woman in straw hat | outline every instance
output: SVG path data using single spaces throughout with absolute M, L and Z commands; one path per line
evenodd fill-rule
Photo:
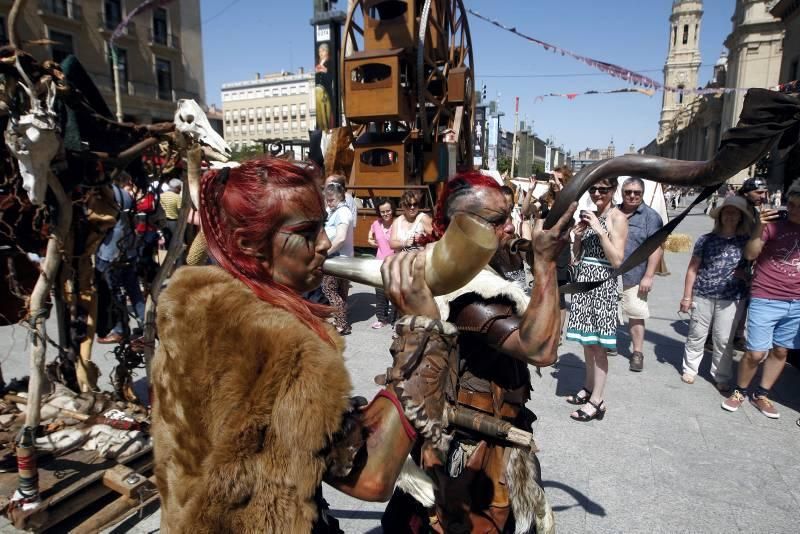
M 752 215 L 745 199 L 739 196 L 726 197 L 721 206 L 713 209 L 709 215 L 716 220 L 712 232 L 702 235 L 696 242 L 685 278 L 684 295 L 680 302 L 680 312 L 690 312 L 691 316 L 684 357 L 682 380 L 688 384 L 694 383 L 704 352 L 704 347 L 710 328 L 712 328 L 713 349 L 711 373 L 719 390 L 724 392 L 730 389 L 729 381 L 733 378 L 732 363 L 734 328 L 744 310 L 743 300 L 747 292 L 746 276 L 741 267 L 743 249 L 751 234 L 753 225 Z

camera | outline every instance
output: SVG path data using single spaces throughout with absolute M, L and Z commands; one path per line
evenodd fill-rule
M 778 220 L 787 220 L 788 218 L 788 211 L 785 209 L 780 209 L 782 210 L 778 210 L 777 217 Z

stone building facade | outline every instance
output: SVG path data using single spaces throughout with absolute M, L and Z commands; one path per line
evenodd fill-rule
M 227 83 L 222 85 L 222 106 L 223 110 L 225 139 L 235 149 L 239 150 L 247 146 L 256 146 L 263 140 L 298 141 L 308 140 L 308 132 L 316 127 L 314 87 L 314 73 L 305 73 L 302 68 L 298 73 L 281 72 L 262 76 L 258 74 L 251 80 Z
M 703 13 L 703 5 L 701 0 L 674 0 L 670 20 L 668 55 L 664 68 L 664 82 L 666 86 L 682 89 L 695 89 L 698 85 L 698 70 L 701 64 L 701 57 L 699 48 L 700 26 Z M 659 124 L 658 140 L 664 140 L 674 127 L 673 121 L 682 109 L 694 99 L 693 95 L 678 92 L 664 91 L 662 109 Z
M 205 89 L 199 0 L 178 0 L 143 12 L 133 17 L 125 32 L 116 42 L 120 78 L 121 108 L 124 120 L 145 123 L 173 120 L 176 100 L 183 98 L 191 98 L 205 105 Z M 18 32 L 24 49 L 40 61 L 51 59 L 60 61 L 70 54 L 75 55 L 94 81 L 111 110 L 115 110 L 114 76 L 108 41 L 114 29 L 128 12 L 140 4 L 140 0 L 40 0 L 26 2 L 18 20 Z M 13 0 L 0 0 L 0 41 L 7 40 L 6 30 L 7 16 Z M 44 39 L 52 41 L 48 46 L 31 46 L 24 43 Z

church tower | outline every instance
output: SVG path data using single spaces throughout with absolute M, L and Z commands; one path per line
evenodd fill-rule
M 668 56 L 664 68 L 664 86 L 692 89 L 698 88 L 698 71 L 701 61 L 699 46 L 700 25 L 703 12 L 702 0 L 674 0 L 670 20 L 670 24 Z M 672 123 L 679 110 L 692 99 L 695 95 L 664 91 L 662 109 L 659 124 L 658 143 L 663 142 L 670 134 L 673 127 Z

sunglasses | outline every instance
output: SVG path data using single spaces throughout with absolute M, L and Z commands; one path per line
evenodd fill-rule
M 644 193 L 642 191 L 636 190 L 624 190 L 623 193 L 625 195 L 636 196 L 640 196 Z
M 597 187 L 593 186 L 588 189 L 589 194 L 593 194 L 598 193 L 602 195 L 603 195 L 607 194 L 613 190 L 613 188 L 609 187 Z
M 419 203 L 415 202 L 409 202 L 404 205 L 408 208 L 414 208 L 419 207 Z

